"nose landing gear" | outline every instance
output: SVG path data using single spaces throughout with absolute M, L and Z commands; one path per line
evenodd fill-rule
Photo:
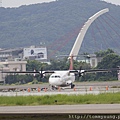
M 58 88 L 52 85 L 52 90 L 57 90 Z

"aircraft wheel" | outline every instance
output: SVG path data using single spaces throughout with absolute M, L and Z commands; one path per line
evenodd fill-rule
M 75 86 L 75 85 L 71 83 L 71 88 L 72 90 Z

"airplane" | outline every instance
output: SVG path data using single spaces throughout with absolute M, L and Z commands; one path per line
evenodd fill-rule
M 39 74 L 42 79 L 46 74 L 51 74 L 48 81 L 49 81 L 49 84 L 54 90 L 60 88 L 58 87 L 63 87 L 61 88 L 65 87 L 70 86 L 72 90 L 75 86 L 74 81 L 75 81 L 75 77 L 77 74 L 79 78 L 80 77 L 84 75 L 84 73 L 88 73 L 99 72 L 110 72 L 112 70 L 119 70 L 117 69 L 95 69 L 85 70 L 81 70 L 81 66 L 79 70 L 74 70 L 73 67 L 73 56 L 71 56 L 69 57 L 70 63 L 69 68 L 68 70 L 58 71 L 54 70 L 56 71 L 43 71 L 42 69 L 39 71 L 34 71 L 36 70 L 32 71 L 12 71 L 6 72 L 8 71 L 4 71 L 1 73 L 24 73 L 28 74 L 26 73 L 33 74 L 35 76 L 37 74 Z
M 70 56 L 69 59 L 70 61 L 69 70 L 59 71 L 44 71 L 43 74 L 48 73 L 52 73 L 49 78 L 49 83 L 52 87 L 52 89 L 58 89 L 60 87 L 65 87 L 70 86 L 72 90 L 75 86 L 75 83 L 74 85 L 75 79 L 76 74 L 79 78 L 80 77 L 84 75 L 84 73 L 89 73 L 104 72 L 110 72 L 114 70 L 118 70 L 118 68 L 106 69 L 95 69 L 83 70 L 82 71 L 81 66 L 79 70 L 74 70 L 73 67 L 73 56 Z M 41 72 L 42 74 L 42 71 Z

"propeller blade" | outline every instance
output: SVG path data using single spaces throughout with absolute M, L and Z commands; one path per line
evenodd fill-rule
M 33 75 L 35 78 L 36 74 L 36 73 L 34 73 Z M 35 72 L 36 72 L 35 68 L 34 71 Z
M 82 73 L 81 74 L 82 66 L 80 66 L 78 74 L 78 78 L 79 77 L 83 76 L 81 75 Z
M 43 78 L 43 68 L 41 67 L 40 73 L 40 77 Z

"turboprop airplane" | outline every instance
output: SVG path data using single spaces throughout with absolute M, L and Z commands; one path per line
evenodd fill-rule
M 85 70 L 81 70 L 81 66 L 79 70 L 74 70 L 73 67 L 73 56 L 71 56 L 69 57 L 70 63 L 69 70 L 59 71 L 54 70 L 56 71 L 43 71 L 41 68 L 41 71 L 12 71 L 6 72 L 8 71 L 4 71 L 1 73 L 10 73 L 8 74 L 12 73 L 16 73 L 20 74 L 18 73 L 34 74 L 34 76 L 37 74 L 39 74 L 42 79 L 46 74 L 51 74 L 49 78 L 49 85 L 53 86 L 52 87 L 52 89 L 56 89 L 60 87 L 64 87 L 69 86 L 72 88 L 76 87 L 75 86 L 74 83 L 75 79 L 75 75 L 79 75 L 77 76 L 79 77 L 83 76 L 84 73 L 88 73 L 99 72 L 107 72 L 111 71 L 111 69 L 107 70 L 109 69 L 95 69 Z
M 70 63 L 69 70 L 59 71 L 47 71 L 43 72 L 43 74 L 46 73 L 52 73 L 49 78 L 49 83 L 52 87 L 52 89 L 56 88 L 63 87 L 71 86 L 71 89 L 75 87 L 74 83 L 76 74 L 78 77 L 84 76 L 83 75 L 84 73 L 95 72 L 104 72 L 109 71 L 104 69 L 94 70 L 81 70 L 81 66 L 79 70 L 74 70 L 73 67 L 73 58 L 71 55 L 70 59 Z
M 78 75 L 76 76 L 80 77 L 84 75 L 84 73 L 88 73 L 103 72 L 111 72 L 112 70 L 116 70 L 116 68 L 114 69 L 95 69 L 85 70 L 81 70 L 81 66 L 79 70 L 74 70 L 73 67 L 73 56 L 71 56 L 69 57 L 70 63 L 69 70 L 59 71 L 44 71 L 42 74 L 42 70 L 40 74 L 43 76 L 43 74 L 50 73 L 52 73 L 49 78 L 49 83 L 52 87 L 52 89 L 62 87 L 71 86 L 71 89 L 75 87 L 74 80 L 75 82 L 75 76 Z

